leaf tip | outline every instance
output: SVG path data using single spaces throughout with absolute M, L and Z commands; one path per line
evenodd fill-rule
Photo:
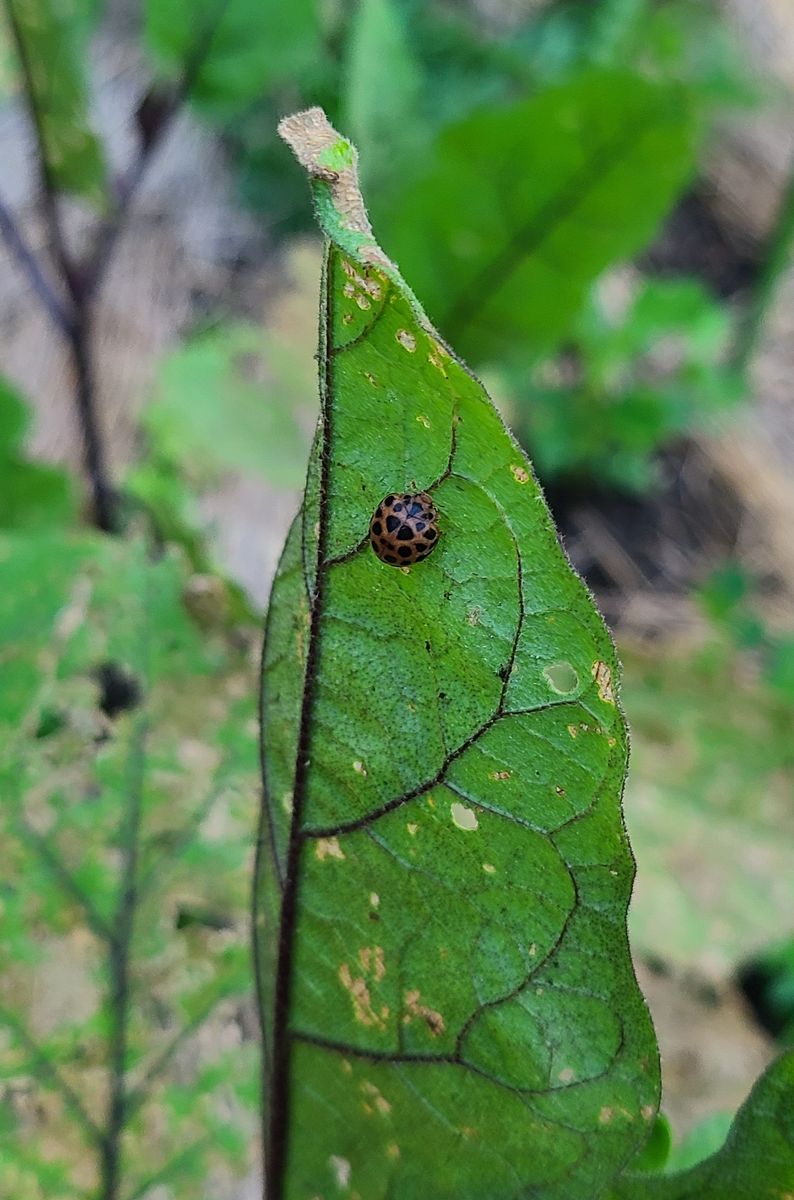
M 299 162 L 308 172 L 312 180 L 322 182 L 330 186 L 335 205 L 347 228 L 371 239 L 372 231 L 364 206 L 358 182 L 357 153 L 353 145 L 334 128 L 321 107 L 316 106 L 282 118 L 278 125 L 278 133 L 292 150 Z

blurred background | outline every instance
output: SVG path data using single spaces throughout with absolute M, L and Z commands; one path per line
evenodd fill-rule
M 0 1198 L 219 1199 L 257 1196 L 257 1052 L 247 913 L 257 808 L 256 686 L 261 621 L 282 541 L 299 502 L 316 405 L 315 360 L 320 251 L 304 176 L 274 133 L 280 115 L 316 103 L 361 150 L 363 183 L 376 232 L 449 342 L 480 375 L 533 460 L 572 560 L 589 584 L 619 643 L 633 752 L 624 809 L 639 871 L 629 922 L 636 967 L 657 1027 L 677 1166 L 720 1144 L 731 1114 L 779 1046 L 794 1042 L 794 275 L 794 6 L 786 0 L 291 0 L 5 0 L 0 36 L 0 788 Z

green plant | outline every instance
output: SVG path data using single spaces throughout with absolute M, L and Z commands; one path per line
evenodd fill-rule
M 28 415 L 22 400 L 7 382 L 0 379 L 0 496 L 0 529 L 55 527 L 67 527 L 74 523 L 77 512 L 74 484 L 65 472 L 29 460 L 24 454 L 22 443 L 28 426 Z
M 480 385 L 441 341 L 415 296 L 373 237 L 357 186 L 355 151 L 317 109 L 283 121 L 282 132 L 311 178 L 315 206 L 327 243 L 321 311 L 321 414 L 302 508 L 287 539 L 270 602 L 263 667 L 262 703 L 264 799 L 256 893 L 257 957 L 269 1121 L 265 1156 L 270 1200 L 337 1189 L 371 1197 L 440 1195 L 568 1197 L 757 1197 L 759 1184 L 772 1196 L 794 1178 L 794 1055 L 784 1055 L 757 1086 L 721 1149 L 686 1173 L 666 1178 L 630 1165 L 651 1134 L 660 1096 L 655 1038 L 632 972 L 624 921 L 634 871 L 619 807 L 627 751 L 613 647 L 587 593 L 563 557 L 529 464 L 503 426 Z M 444 531 L 437 551 L 413 569 L 380 564 L 367 547 L 368 518 L 385 492 L 430 490 Z
M 744 391 L 743 379 L 722 365 L 731 331 L 726 311 L 698 283 L 688 280 L 643 282 L 619 314 L 609 314 L 599 290 L 594 291 L 578 317 L 570 339 L 560 354 L 537 365 L 529 380 L 515 372 L 511 390 L 513 422 L 532 452 L 542 478 L 579 477 L 624 490 L 646 491 L 657 479 L 656 450 L 676 436 L 708 424 L 715 414 L 738 402 Z
M 191 1194 L 197 1181 L 244 1168 L 257 1097 L 252 1050 L 241 1038 L 240 1016 L 251 990 L 245 916 L 254 780 L 253 671 L 246 643 L 235 648 L 222 622 L 199 628 L 188 612 L 189 582 L 178 552 L 152 557 L 140 536 L 126 541 L 49 529 L 0 534 L 3 586 L 0 598 L 0 778 L 3 857 L 0 992 L 0 1193 L 20 1200 L 139 1197 L 166 1183 L 174 1196 Z
M 730 563 L 713 573 L 700 592 L 701 602 L 706 612 L 718 627 L 727 633 L 738 650 L 752 653 L 759 665 L 763 679 L 782 697 L 790 702 L 794 700 L 794 637 L 788 634 L 774 632 L 758 614 L 752 600 L 753 581 L 737 563 Z
M 430 316 L 476 365 L 502 370 L 519 431 L 529 437 L 543 473 L 571 469 L 641 487 L 653 477 L 647 459 L 660 442 L 732 392 L 730 380 L 704 368 L 694 382 L 703 403 L 682 404 L 680 389 L 693 382 L 685 368 L 630 395 L 602 393 L 609 420 L 590 423 L 581 445 L 562 445 L 560 416 L 581 407 L 570 390 L 553 395 L 531 382 L 539 364 L 584 335 L 587 297 L 601 272 L 643 248 L 694 174 L 699 144 L 715 105 L 747 101 L 747 79 L 708 5 L 681 0 L 660 8 L 649 0 L 551 4 L 498 35 L 474 15 L 412 0 L 361 0 L 349 8 L 302 0 L 287 13 L 272 0 L 207 0 L 146 3 L 142 39 L 153 77 L 134 113 L 138 142 L 127 168 L 115 178 L 92 126 L 84 52 L 101 16 L 102 5 L 3 2 L 23 99 L 32 127 L 50 261 L 33 251 L 15 215 L 0 202 L 0 229 L 68 348 L 76 382 L 72 398 L 79 418 L 94 519 L 103 530 L 122 525 L 127 513 L 109 471 L 94 366 L 94 330 L 100 290 L 137 191 L 176 114 L 187 103 L 231 140 L 263 191 L 268 220 L 280 231 L 293 224 L 299 179 L 275 144 L 273 113 L 303 97 L 342 119 L 365 151 L 373 209 L 385 239 L 422 291 Z M 155 449 L 154 460 L 128 483 L 138 502 L 149 506 L 156 529 L 181 537 L 196 562 L 203 531 L 192 510 L 189 473 Z M 85 246 L 75 246 L 63 207 L 68 195 L 90 213 Z M 281 457 L 290 458 L 291 416 L 276 387 L 270 416 L 280 415 Z M 198 391 L 199 411 L 210 412 L 211 392 L 205 381 Z M 778 260 L 784 256 L 788 235 L 769 251 Z M 463 186 L 469 204 L 449 203 Z M 499 187 L 507 171 L 512 186 Z

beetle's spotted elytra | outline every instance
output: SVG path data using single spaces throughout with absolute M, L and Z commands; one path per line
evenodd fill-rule
M 392 493 L 386 496 L 377 507 L 370 523 L 369 537 L 373 551 L 382 562 L 392 566 L 409 566 L 426 558 L 439 542 L 438 512 L 431 498 L 426 492 L 416 493 Z

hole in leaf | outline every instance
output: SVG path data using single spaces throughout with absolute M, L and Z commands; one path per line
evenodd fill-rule
M 543 673 L 552 690 L 560 694 L 569 694 L 575 691 L 579 685 L 579 676 L 574 667 L 568 661 L 561 661 L 550 664 L 544 668 Z
M 451 803 L 450 810 L 453 822 L 459 829 L 466 831 L 472 831 L 478 829 L 478 821 L 475 812 L 471 809 L 458 802 Z

